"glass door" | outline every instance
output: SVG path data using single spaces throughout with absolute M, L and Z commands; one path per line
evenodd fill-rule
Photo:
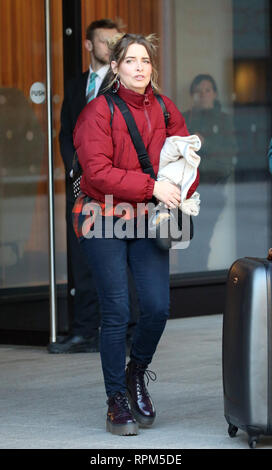
M 51 147 L 53 151 L 52 159 L 54 184 L 55 224 L 55 233 L 56 279 L 58 284 L 66 283 L 65 183 L 64 170 L 59 152 L 58 141 L 60 108 L 63 96 L 62 35 L 62 1 L 30 0 L 0 0 L 0 192 L 0 292 L 6 296 L 13 293 L 44 288 L 47 293 L 50 284 L 49 247 L 49 182 L 48 155 Z M 46 23 L 47 15 L 50 21 L 51 47 L 52 54 L 50 59 L 52 83 L 48 94 L 47 89 L 49 60 L 46 54 L 46 42 L 49 33 Z M 48 105 L 49 99 L 52 104 L 52 128 L 50 133 L 48 128 L 49 109 Z

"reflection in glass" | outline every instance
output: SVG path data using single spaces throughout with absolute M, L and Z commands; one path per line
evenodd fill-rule
M 33 229 L 32 220 L 35 207 L 35 197 L 41 177 L 41 173 L 45 142 L 45 136 L 36 115 L 22 91 L 16 88 L 0 88 L 0 164 L 1 172 L 0 177 L 1 185 L 0 214 L 1 220 L 0 243 L 1 266 L 0 279 L 0 287 L 9 287 L 14 285 L 23 284 L 27 281 L 29 270 L 27 256 L 27 246 Z M 46 182 L 46 174 L 43 178 Z
M 196 238 L 200 241 L 199 235 L 201 238 L 201 249 L 197 254 L 197 264 L 201 270 L 207 270 L 209 257 L 211 250 L 211 242 L 215 227 L 222 212 L 226 206 L 227 198 L 226 187 L 227 183 L 233 182 L 234 167 L 233 162 L 233 158 L 236 154 L 236 146 L 231 117 L 227 113 L 223 111 L 219 99 L 217 85 L 213 77 L 208 74 L 199 74 L 193 80 L 190 87 L 190 95 L 192 99 L 192 108 L 183 114 L 190 134 L 197 134 L 201 140 L 202 146 L 198 153 L 201 157 L 201 168 L 200 166 L 201 177 L 199 189 L 201 196 L 201 211 L 200 218 L 195 219 Z
M 178 106 L 185 118 L 190 133 L 197 133 L 202 141 L 199 188 L 201 203 L 199 216 L 194 218 L 195 234 L 189 248 L 185 250 L 171 250 L 171 273 L 185 273 L 227 269 L 236 258 L 244 256 L 265 256 L 270 242 L 269 238 L 270 226 L 270 189 L 271 183 L 268 170 L 267 151 L 271 135 L 271 109 L 269 99 L 270 94 L 267 79 L 267 66 L 270 55 L 269 44 L 270 39 L 269 6 L 268 0 L 261 0 L 257 2 L 247 2 L 243 0 L 207 0 L 203 2 L 199 0 L 174 0 L 174 11 L 176 38 L 175 50 L 176 76 L 176 89 L 171 90 Z
M 1 46 L 0 89 L 0 289 L 7 289 L 21 287 L 27 290 L 31 287 L 42 285 L 47 286 L 49 282 L 48 255 L 48 194 L 47 111 L 44 92 L 46 80 L 44 0 L 27 0 L 16 2 L 8 0 L 0 0 L 0 40 Z M 55 200 L 56 224 L 56 268 L 57 282 L 66 282 L 65 204 L 64 191 L 64 171 L 56 138 L 54 138 Z M 54 135 L 58 135 L 61 99 L 57 99 L 63 95 L 62 27 L 62 2 L 58 0 L 51 2 L 52 14 L 52 51 L 53 89 L 56 96 L 53 105 L 53 117 Z

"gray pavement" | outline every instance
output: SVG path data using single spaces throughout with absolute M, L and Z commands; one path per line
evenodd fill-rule
M 157 407 L 157 417 L 152 429 L 141 429 L 138 436 L 124 437 L 114 436 L 105 431 L 106 401 L 102 376 L 99 353 L 64 355 L 49 355 L 44 347 L 0 345 L 0 449 L 200 449 L 248 449 L 246 434 L 240 430 L 232 440 L 228 435 L 223 406 L 221 355 L 222 315 L 206 316 L 169 320 L 151 367 L 157 374 L 157 382 L 149 382 L 149 389 Z M 272 437 L 262 436 L 257 448 L 272 449 Z

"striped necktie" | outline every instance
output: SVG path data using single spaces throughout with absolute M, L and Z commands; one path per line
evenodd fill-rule
M 90 76 L 90 78 L 87 93 L 87 103 L 89 103 L 93 98 L 94 100 L 95 94 L 95 82 L 96 78 L 98 75 L 94 72 L 92 72 Z

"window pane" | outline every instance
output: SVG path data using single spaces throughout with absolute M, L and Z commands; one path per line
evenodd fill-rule
M 48 256 L 48 192 L 47 111 L 45 91 L 46 74 L 44 0 L 16 2 L 9 0 L 0 0 L 0 47 L 1 51 L 0 72 L 0 288 L 24 287 L 49 284 Z M 56 237 L 56 269 L 58 282 L 66 282 L 66 252 L 64 174 L 63 166 L 58 147 L 59 116 L 62 99 L 62 85 L 63 81 L 62 70 L 62 1 L 58 0 L 54 2 L 52 16 L 55 22 L 52 26 L 53 42 L 52 46 L 53 54 L 54 74 L 53 78 L 54 146 Z
M 198 134 L 202 142 L 202 147 L 199 153 L 201 157 L 199 190 L 201 201 L 200 215 L 194 218 L 195 235 L 189 247 L 184 250 L 171 250 L 171 273 L 192 272 L 227 269 L 237 257 L 248 256 L 258 256 L 265 257 L 269 246 L 270 176 L 268 169 L 267 154 L 271 131 L 271 113 L 268 82 L 270 51 L 269 4 L 267 0 L 248 2 L 244 0 L 193 0 L 189 2 L 185 0 L 176 0 L 174 13 L 176 36 L 176 89 L 172 91 L 178 106 L 185 118 L 190 134 Z

